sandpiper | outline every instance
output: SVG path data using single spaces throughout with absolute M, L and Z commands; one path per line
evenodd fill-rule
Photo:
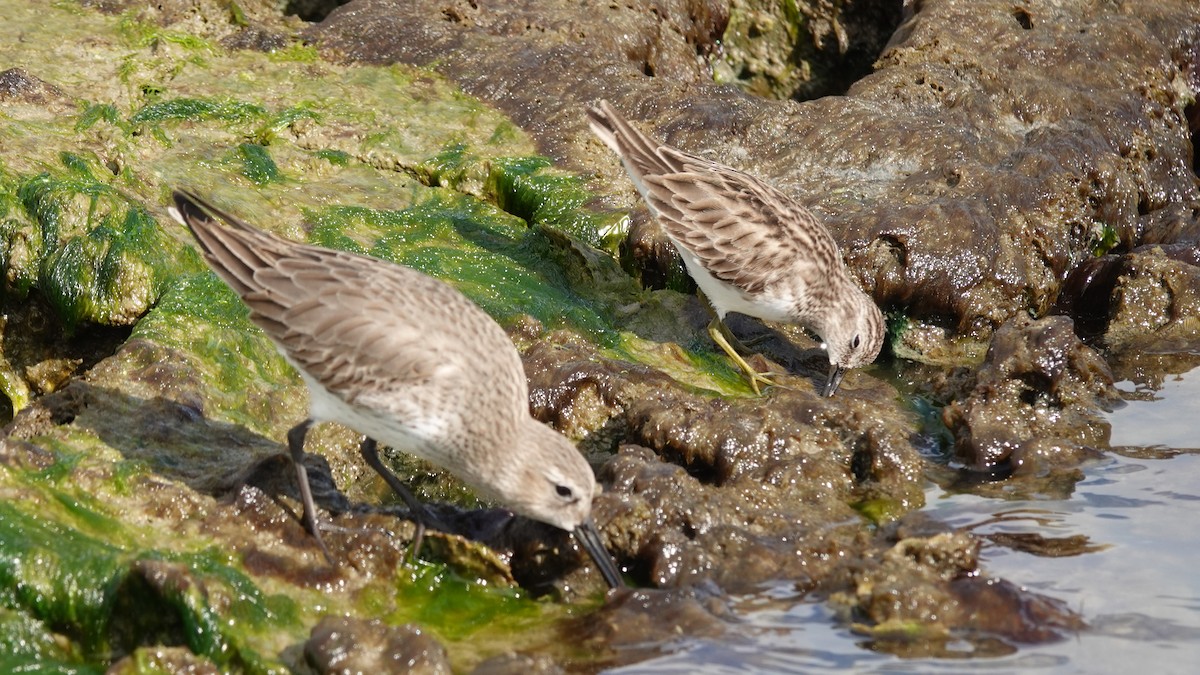
M 250 316 L 300 374 L 310 393 L 310 417 L 290 430 L 286 438 L 302 496 L 305 525 L 327 557 L 302 459 L 306 432 L 314 422 L 336 421 L 366 435 L 359 450 L 367 463 L 409 504 L 421 527 L 430 515 L 379 458 L 376 440 L 445 468 L 475 489 L 480 496 L 497 501 L 514 512 L 573 532 L 611 588 L 624 585 L 619 571 L 601 541 L 590 514 L 596 487 L 592 468 L 563 436 L 530 417 L 525 373 L 516 349 L 498 324 L 456 289 L 414 270 L 371 257 L 301 244 L 263 232 L 220 210 L 192 192 L 175 191 L 172 215 L 190 229 L 211 268 L 250 306 Z
M 586 111 L 591 129 L 621 159 L 631 179 L 682 258 L 715 317 L 707 329 L 713 340 L 745 371 L 756 394 L 760 383 L 771 385 L 770 379 L 750 366 L 730 343 L 741 346 L 722 321 L 730 310 L 765 320 L 798 323 L 818 333 L 832 365 L 822 394 L 832 397 L 847 370 L 871 363 L 880 351 L 885 331 L 883 316 L 873 300 L 851 280 L 834 239 L 810 211 L 777 189 L 741 171 L 656 142 L 629 123 L 605 100 Z

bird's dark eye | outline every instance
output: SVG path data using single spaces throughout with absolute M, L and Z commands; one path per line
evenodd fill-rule
M 857 349 L 860 344 L 860 338 L 857 334 L 852 338 L 851 347 L 853 349 Z
M 564 485 L 556 485 L 555 489 L 557 494 L 565 499 L 573 498 L 573 491 L 568 487 Z

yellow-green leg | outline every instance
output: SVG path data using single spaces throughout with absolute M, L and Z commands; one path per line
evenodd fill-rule
M 757 396 L 761 394 L 759 384 L 770 386 L 775 384 L 769 377 L 752 368 L 731 344 L 731 342 L 744 349 L 740 342 L 729 331 L 722 321 L 715 316 L 708 326 L 708 331 L 711 338 L 747 375 L 751 387 Z
M 728 328 L 720 318 L 716 310 L 702 290 L 698 290 L 697 294 L 700 301 L 713 318 L 708 327 L 708 331 L 711 338 L 747 375 L 752 389 L 756 395 L 761 395 L 759 383 L 769 386 L 775 385 L 773 381 L 767 376 L 759 372 L 750 366 L 741 355 L 752 353 Z

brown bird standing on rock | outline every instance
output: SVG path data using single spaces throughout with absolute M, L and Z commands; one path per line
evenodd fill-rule
M 885 333 L 884 317 L 872 299 L 850 278 L 833 237 L 810 211 L 777 189 L 745 173 L 655 141 L 631 125 L 605 100 L 586 111 L 591 130 L 620 157 L 636 188 L 674 245 L 715 316 L 708 328 L 711 338 L 745 371 L 756 394 L 760 384 L 773 384 L 769 378 L 751 367 L 730 343 L 744 349 L 722 321 L 730 310 L 769 321 L 799 323 L 820 335 L 831 365 L 823 395 L 832 397 L 847 370 L 871 363 L 879 353 Z
M 250 319 L 262 329 L 307 384 L 311 397 L 309 417 L 286 435 L 302 496 L 305 524 L 327 557 L 302 457 L 306 432 L 314 422 L 337 421 L 366 435 L 359 450 L 367 463 L 407 502 L 421 528 L 432 516 L 379 459 L 376 440 L 445 468 L 486 497 L 496 500 L 517 513 L 573 532 L 611 588 L 624 584 L 593 523 L 591 509 L 596 487 L 592 469 L 572 444 L 529 414 L 527 384 L 521 358 L 505 333 L 495 321 L 453 287 L 414 270 L 375 258 L 297 243 L 263 232 L 220 210 L 191 192 L 175 191 L 173 215 L 190 229 L 210 266 L 250 306 Z

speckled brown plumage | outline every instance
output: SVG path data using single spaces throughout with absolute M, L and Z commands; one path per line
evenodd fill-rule
M 304 500 L 306 524 L 321 542 L 301 457 L 305 432 L 314 421 L 337 421 L 365 434 L 363 457 L 420 515 L 424 510 L 377 458 L 376 440 L 446 468 L 480 492 L 521 514 L 575 532 L 610 585 L 620 585 L 620 577 L 600 542 L 589 515 L 596 484 L 590 466 L 567 440 L 530 416 L 522 361 L 505 333 L 490 317 L 450 285 L 405 267 L 366 256 L 296 243 L 259 230 L 218 209 L 191 192 L 176 191 L 174 215 L 192 231 L 212 269 L 238 293 L 251 310 L 250 317 L 270 337 L 308 385 L 311 397 L 310 417 L 288 433 Z
M 833 395 L 845 370 L 870 363 L 877 356 L 884 337 L 884 323 L 878 307 L 849 277 L 835 241 L 810 211 L 779 190 L 754 177 L 716 162 L 657 143 L 622 117 L 611 104 L 603 100 L 587 111 L 589 124 L 600 139 L 621 158 L 635 186 L 680 253 L 687 268 L 712 305 L 719 321 L 731 310 L 767 320 L 795 322 L 814 330 L 824 339 L 832 366 L 825 394 Z M 743 368 L 749 368 L 716 334 L 712 335 Z M 753 384 L 764 379 L 749 371 Z

